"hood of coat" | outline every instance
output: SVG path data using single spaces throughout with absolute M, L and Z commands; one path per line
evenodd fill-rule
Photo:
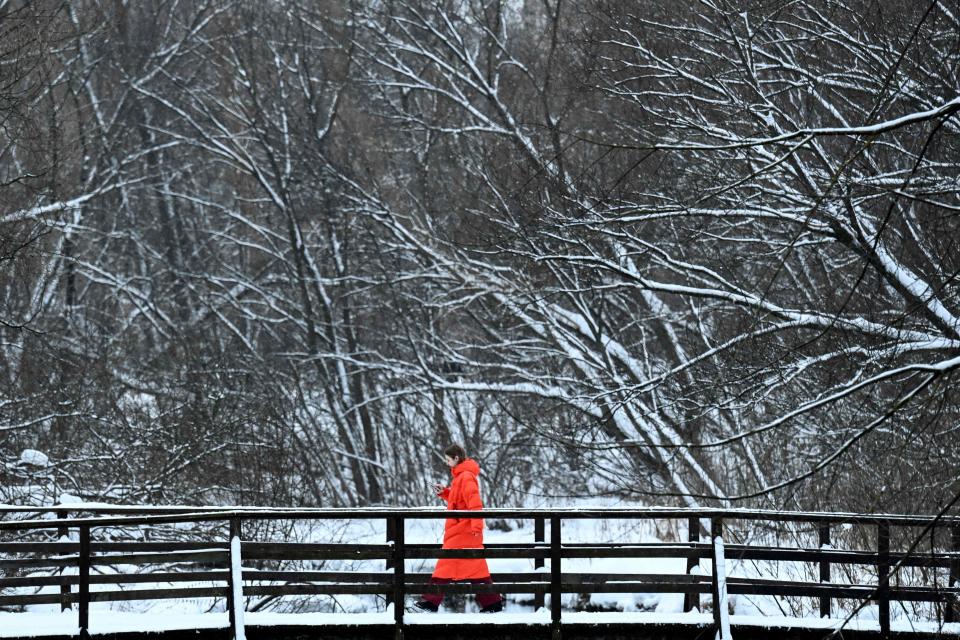
M 452 476 L 455 477 L 466 471 L 472 472 L 475 476 L 479 476 L 480 469 L 478 463 L 472 459 L 467 458 L 452 468 L 451 471 Z

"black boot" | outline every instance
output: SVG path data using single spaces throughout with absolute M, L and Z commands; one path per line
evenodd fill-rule
M 482 608 L 479 613 L 492 613 L 501 612 L 503 609 L 503 600 L 501 600 Z
M 414 607 L 422 611 L 429 612 L 438 612 L 439 606 L 431 602 L 424 600 L 419 600 L 414 603 Z

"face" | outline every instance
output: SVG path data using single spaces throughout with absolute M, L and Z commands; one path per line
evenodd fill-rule
M 448 455 L 445 455 L 445 461 L 447 465 L 451 468 L 455 467 L 459 462 L 458 458 L 454 458 Z

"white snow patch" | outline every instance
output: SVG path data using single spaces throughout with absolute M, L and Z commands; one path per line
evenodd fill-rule
M 24 449 L 20 456 L 20 464 L 42 467 L 46 467 L 49 463 L 49 458 L 46 454 L 34 449 Z

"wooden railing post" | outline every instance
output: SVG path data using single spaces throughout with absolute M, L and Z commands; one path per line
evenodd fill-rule
M 534 520 L 534 533 L 535 543 L 541 543 L 545 541 L 545 519 L 542 517 L 536 517 Z M 534 609 L 538 610 L 544 607 L 545 601 L 545 593 L 539 592 L 534 595 Z M 535 570 L 539 570 L 545 566 L 545 558 L 541 557 L 537 557 L 534 561 L 534 566 Z
M 885 637 L 889 637 L 890 627 L 890 537 L 889 524 L 885 522 L 878 525 L 878 540 L 877 545 L 878 553 L 877 557 L 879 620 L 881 634 Z
M 699 518 L 691 517 L 688 520 L 688 530 L 687 541 L 691 543 L 697 543 L 700 539 L 700 529 Z M 699 592 L 693 591 L 685 593 L 684 598 L 683 612 L 690 612 L 695 608 L 699 609 Z M 691 575 L 691 571 L 700 564 L 699 560 L 699 556 L 694 557 L 692 553 L 686 557 L 686 575 Z
M 955 597 L 947 600 L 944 612 L 944 622 L 951 623 L 960 621 L 960 599 Z M 954 557 L 950 562 L 949 582 L 948 587 L 960 587 L 960 557 Z M 951 542 L 950 549 L 955 554 L 960 554 L 960 526 L 955 525 L 950 528 L 950 534 Z
M 730 640 L 731 636 L 727 600 L 725 556 L 723 541 L 723 519 L 715 516 L 711 521 L 712 563 L 712 577 L 711 582 L 713 606 L 713 615 L 717 640 Z
M 395 519 L 391 517 L 386 517 L 385 527 L 386 531 L 385 538 L 388 545 L 395 541 Z M 393 552 L 385 561 L 385 569 L 389 571 L 394 568 Z M 394 602 L 392 589 L 385 595 L 385 600 L 387 607 Z
M 242 521 L 238 518 L 230 518 L 229 525 L 230 548 L 229 555 L 230 565 L 228 573 L 228 596 L 227 600 L 229 620 L 234 640 L 245 640 L 245 630 L 242 569 Z
M 562 578 L 561 555 L 561 518 L 557 516 L 551 516 L 551 543 L 550 547 L 551 553 L 551 619 L 553 640 L 561 640 L 562 636 L 561 627 L 561 611 L 562 591 L 561 582 Z
M 393 605 L 394 609 L 395 640 L 403 640 L 404 605 L 405 599 L 405 553 L 404 549 L 405 527 L 403 516 L 396 516 L 393 523 L 394 533 L 393 565 L 394 573 Z
M 89 638 L 90 572 L 90 525 L 81 525 L 79 529 L 78 586 L 78 623 L 81 638 Z
M 61 611 L 66 611 L 72 609 L 70 601 L 71 588 L 69 584 L 64 584 L 60 586 L 61 602 L 60 600 Z M 58 541 L 63 541 L 65 537 L 69 541 L 69 528 L 65 526 L 59 526 L 57 529 Z M 68 512 L 58 511 L 55 516 L 59 521 L 68 518 Z M 66 567 L 60 565 L 58 573 L 62 577 Z
M 821 551 L 829 548 L 831 543 L 830 536 L 830 522 L 819 522 L 819 546 Z M 827 560 L 821 560 L 819 564 L 819 578 L 821 584 L 831 582 L 831 563 Z M 829 618 L 831 613 L 831 598 L 828 596 L 820 596 L 820 618 Z

